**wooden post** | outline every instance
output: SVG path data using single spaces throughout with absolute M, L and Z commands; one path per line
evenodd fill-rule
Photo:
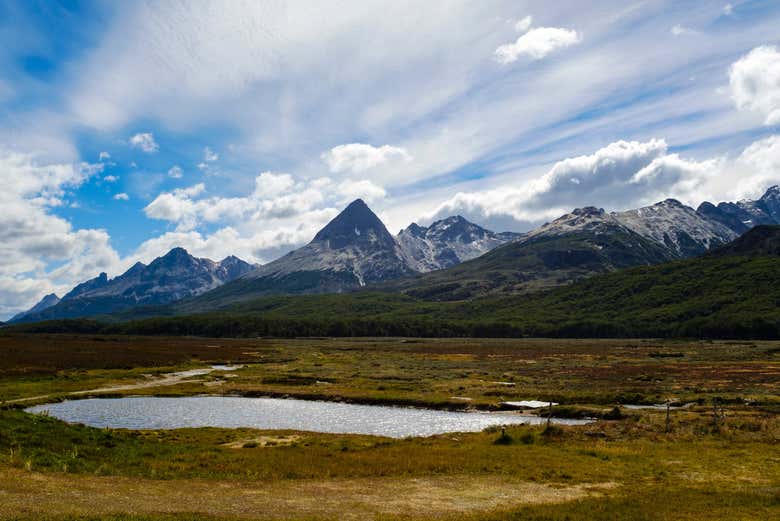
M 667 434 L 671 432 L 670 410 L 670 402 L 667 401 L 666 406 L 666 432 Z

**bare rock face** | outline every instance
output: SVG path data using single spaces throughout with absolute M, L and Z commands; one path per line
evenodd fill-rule
M 451 267 L 460 263 L 477 257 L 499 246 L 517 238 L 519 234 L 509 232 L 496 233 L 472 223 L 460 216 L 453 216 L 433 223 L 428 227 L 423 227 L 413 223 L 398 234 L 397 239 L 408 262 L 415 270 L 422 273 Z
M 722 223 L 711 219 L 674 199 L 667 199 L 651 206 L 612 214 L 620 223 L 639 234 L 668 248 L 676 257 L 683 258 L 698 255 L 734 240 L 739 234 Z

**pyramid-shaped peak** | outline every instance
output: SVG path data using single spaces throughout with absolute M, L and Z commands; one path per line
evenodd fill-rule
M 188 257 L 190 256 L 187 250 L 182 247 L 174 247 L 164 256 L 164 258 L 179 257 Z
M 331 247 L 337 248 L 342 247 L 363 237 L 370 233 L 381 241 L 394 241 L 382 222 L 366 204 L 362 199 L 357 199 L 348 205 L 344 210 L 315 235 L 313 242 L 322 242 L 329 241 Z

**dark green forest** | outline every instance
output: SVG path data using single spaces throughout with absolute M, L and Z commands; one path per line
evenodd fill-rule
M 369 291 L 335 295 L 291 296 L 272 296 L 242 303 L 218 312 L 117 321 L 91 320 L 64 320 L 5 327 L 4 331 L 101 333 L 156 335 L 188 335 L 218 337 L 381 336 L 440 337 L 638 337 L 751 338 L 780 338 L 780 257 L 761 251 L 754 254 L 751 250 L 733 249 L 696 258 L 653 266 L 633 268 L 596 276 L 551 290 L 529 294 L 448 302 L 435 302 L 396 293 Z

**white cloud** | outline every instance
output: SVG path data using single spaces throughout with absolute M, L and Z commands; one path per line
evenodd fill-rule
M 309 241 L 318 230 L 341 210 L 345 204 L 356 198 L 362 198 L 369 202 L 377 202 L 386 197 L 385 189 L 364 178 L 335 181 L 329 178 L 319 178 L 311 180 L 297 180 L 285 173 L 263 172 L 256 177 L 254 190 L 244 197 L 204 197 L 205 188 L 202 183 L 186 189 L 180 189 L 160 194 L 144 210 L 148 218 L 167 221 L 176 226 L 175 231 L 167 233 L 164 238 L 149 243 L 141 249 L 156 252 L 173 237 L 186 239 L 190 245 L 203 252 L 215 250 L 216 244 L 231 245 L 235 249 L 225 248 L 222 252 L 244 254 L 248 260 L 259 262 L 267 261 L 284 252 L 284 248 L 289 248 Z M 204 225 L 219 225 L 218 231 L 206 236 L 198 229 Z
M 761 46 L 754 49 L 731 66 L 730 71 L 730 83 L 732 98 L 737 107 L 760 113 L 764 118 L 764 125 L 775 125 L 780 124 L 780 53 L 775 46 Z
M 755 142 L 745 148 L 736 161 L 736 167 L 731 175 L 739 175 L 739 180 L 736 184 L 733 179 L 725 179 L 724 183 L 732 190 L 736 191 L 731 193 L 734 198 L 755 198 L 761 196 L 769 186 L 780 184 L 780 135 L 773 135 Z
M 119 180 L 119 176 L 111 175 L 107 175 L 102 178 L 104 182 L 112 183 L 116 182 Z
M 129 197 L 127 193 L 117 193 L 113 198 L 114 200 L 123 201 L 128 201 L 129 199 Z
M 204 147 L 204 161 L 209 162 L 217 161 L 219 159 L 219 155 L 208 147 Z
M 293 178 L 288 174 L 278 174 L 271 172 L 264 172 L 255 178 L 255 190 L 253 195 L 260 198 L 266 198 L 270 199 L 284 194 L 289 191 L 295 184 Z
M 392 164 L 401 164 L 411 162 L 414 158 L 403 148 L 387 145 L 376 147 L 368 144 L 358 143 L 351 143 L 337 146 L 322 154 L 321 158 L 325 161 L 332 173 L 348 172 L 353 173 L 361 173 L 377 167 Z
M 684 26 L 680 24 L 676 24 L 669 30 L 674 36 L 695 35 L 699 33 L 695 30 Z
M 341 196 L 340 202 L 344 203 L 348 203 L 355 199 L 360 198 L 369 204 L 384 199 L 387 195 L 386 191 L 382 187 L 375 184 L 369 180 L 361 180 L 355 181 L 351 180 L 347 180 L 340 183 L 337 191 Z
M 726 4 L 725 4 L 722 10 L 722 11 L 724 15 L 728 16 L 732 15 L 734 10 L 734 6 L 732 4 L 728 3 Z
M 724 159 L 718 158 L 702 161 L 689 160 L 668 152 L 668 146 L 664 140 L 654 139 L 646 142 L 628 141 L 613 142 L 592 154 L 557 161 L 545 175 L 526 181 L 519 186 L 504 186 L 480 192 L 460 192 L 424 217 L 429 220 L 459 213 L 483 223 L 494 221 L 505 224 L 510 220 L 520 223 L 536 223 L 559 216 L 578 206 L 597 206 L 615 210 L 637 207 L 670 197 L 692 202 L 712 194 L 712 183 L 722 175 Z
M 99 161 L 109 160 L 111 157 L 110 153 L 103 151 L 99 153 Z
M 513 43 L 502 45 L 495 50 L 495 59 L 502 64 L 507 64 L 517 61 L 522 55 L 534 60 L 542 59 L 554 51 L 574 45 L 580 42 L 581 38 L 577 31 L 562 28 L 546 27 L 539 27 L 531 30 L 522 35 Z
M 169 177 L 173 178 L 178 179 L 183 177 L 183 172 L 182 168 L 177 165 L 175 165 L 169 169 L 167 173 Z
M 67 192 L 82 185 L 102 170 L 102 165 L 39 163 L 33 155 L 3 150 L 0 153 L 0 185 L 4 186 L 0 194 L 0 317 L 6 317 L 30 307 L 45 294 L 53 291 L 62 292 L 102 270 L 110 270 L 119 263 L 119 257 L 110 245 L 110 238 L 104 230 L 87 229 L 75 230 L 69 222 L 53 214 L 53 209 L 62 205 Z
M 145 242 L 133 256 L 142 259 L 159 255 L 174 245 L 182 245 L 195 254 L 216 258 L 232 253 L 253 262 L 266 262 L 284 253 L 290 248 L 309 241 L 319 229 L 339 212 L 342 199 L 350 195 L 377 197 L 381 189 L 370 183 L 336 183 L 326 178 L 296 182 L 289 174 L 264 172 L 256 177 L 254 190 L 245 197 L 202 197 L 206 189 L 202 184 L 161 194 L 144 209 L 149 218 L 167 221 L 177 226 L 176 230 Z M 216 231 L 207 235 L 197 229 L 204 224 L 221 226 Z
M 134 148 L 138 148 L 147 153 L 152 153 L 159 150 L 159 146 L 156 142 L 152 133 L 137 133 L 130 138 L 129 141 L 130 145 Z
M 533 18 L 529 15 L 517 21 L 514 26 L 515 30 L 520 33 L 524 33 L 529 30 L 532 24 Z

